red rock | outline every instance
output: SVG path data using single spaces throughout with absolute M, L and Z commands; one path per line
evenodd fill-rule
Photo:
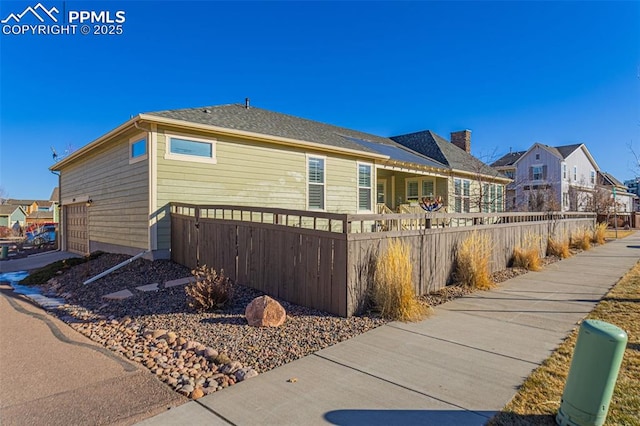
M 286 319 L 286 312 L 282 306 L 275 300 L 267 296 L 261 296 L 256 298 L 246 307 L 245 314 L 249 325 L 259 327 L 277 327 L 283 324 Z
M 202 388 L 198 387 L 196 388 L 195 388 L 191 395 L 191 398 L 195 400 L 196 399 L 198 399 L 205 395 L 205 393 Z

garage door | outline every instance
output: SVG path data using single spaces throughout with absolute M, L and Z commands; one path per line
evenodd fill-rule
M 78 254 L 84 255 L 89 253 L 88 238 L 87 207 L 84 203 L 79 204 L 64 205 L 64 214 L 65 226 L 64 231 L 66 242 L 66 250 Z

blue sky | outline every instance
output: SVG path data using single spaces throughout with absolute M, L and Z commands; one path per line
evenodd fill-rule
M 0 187 L 9 198 L 47 199 L 58 178 L 47 170 L 52 164 L 51 145 L 61 154 L 67 149 L 78 149 L 141 112 L 243 102 L 249 96 L 254 106 L 385 136 L 430 129 L 448 139 L 450 131 L 472 129 L 472 152 L 487 162 L 512 150 L 524 150 L 537 141 L 553 146 L 584 142 L 602 169 L 623 180 L 640 173 L 633 163 L 629 145 L 640 153 L 640 2 L 362 2 L 286 2 L 54 1 L 40 0 L 43 6 L 61 11 L 125 11 L 122 35 L 30 35 L 0 34 Z M 39 3 L 1 1 L 0 20 Z M 33 17 L 25 16 L 22 22 L 36 23 Z

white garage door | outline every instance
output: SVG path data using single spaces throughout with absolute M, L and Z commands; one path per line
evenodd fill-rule
M 87 209 L 85 202 L 78 204 L 64 205 L 65 230 L 64 230 L 66 241 L 66 250 L 78 254 L 85 255 L 89 253 L 88 236 Z

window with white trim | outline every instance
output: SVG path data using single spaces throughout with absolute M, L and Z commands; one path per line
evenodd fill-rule
M 435 181 L 430 179 L 424 179 L 421 186 L 422 192 L 422 197 L 426 197 L 430 199 L 435 199 Z
M 455 212 L 470 212 L 470 181 L 462 179 L 456 178 L 454 180 L 454 206 Z
M 165 159 L 211 163 L 215 164 L 217 162 L 216 153 L 215 139 L 206 139 L 189 136 L 172 135 L 166 134 L 167 144 Z
M 566 163 L 564 163 L 562 164 L 563 178 L 565 180 L 569 179 L 568 178 L 567 166 Z
M 573 169 L 573 181 L 576 182 L 577 180 L 577 166 L 574 166 Z
M 307 161 L 308 165 L 308 210 L 325 210 L 325 159 L 320 157 L 313 157 L 309 156 Z
M 419 196 L 419 189 L 418 180 L 416 179 L 409 179 L 411 180 L 406 180 L 406 196 L 407 200 L 411 201 L 412 200 L 418 200 Z
M 358 164 L 358 211 L 371 211 L 372 193 L 372 166 L 368 164 Z
M 504 189 L 503 185 L 497 185 L 496 190 L 496 211 L 499 212 L 503 212 L 504 210 Z
M 137 136 L 129 140 L 129 164 L 144 160 L 144 159 L 148 158 L 147 151 L 147 141 L 146 136 Z
M 596 172 L 593 170 L 591 170 L 590 175 L 590 181 L 592 185 L 595 185 L 596 181 Z

